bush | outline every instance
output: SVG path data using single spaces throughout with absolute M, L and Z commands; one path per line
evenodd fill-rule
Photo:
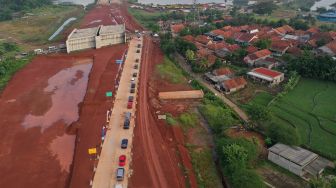
M 290 145 L 299 145 L 300 143 L 300 137 L 295 128 L 288 126 L 271 124 L 268 130 L 268 134 L 274 142 L 279 142 Z

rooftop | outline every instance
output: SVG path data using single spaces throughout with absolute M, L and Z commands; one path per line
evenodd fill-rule
M 272 78 L 274 78 L 282 74 L 283 74 L 283 73 L 276 71 L 261 67 L 260 68 L 256 68 L 252 70 L 252 72 L 265 76 Z
M 307 165 L 317 158 L 319 156 L 318 155 L 312 152 L 307 150 L 300 147 L 294 147 L 278 143 L 268 149 L 269 151 L 281 156 L 282 157 L 302 167 Z
M 100 34 L 115 33 L 121 33 L 125 31 L 125 26 L 122 24 L 118 24 L 120 25 L 115 25 L 101 26 L 99 34 L 100 32 Z
M 93 27 L 93 28 L 77 29 L 76 28 L 72 34 L 67 37 L 73 39 L 75 38 L 78 38 L 92 36 L 96 36 L 96 35 L 98 31 L 99 27 Z

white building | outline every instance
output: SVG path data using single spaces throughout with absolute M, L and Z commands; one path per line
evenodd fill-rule
M 246 74 L 251 78 L 256 81 L 259 81 L 263 83 L 266 83 L 270 85 L 275 85 L 281 83 L 284 79 L 284 73 L 283 73 L 265 68 L 264 67 L 261 67 L 253 69 L 251 71 Z
M 98 49 L 104 46 L 105 46 L 122 43 L 126 42 L 125 25 L 123 24 L 119 24 L 121 25 L 114 25 L 104 26 L 102 25 L 97 27 L 81 29 L 75 29 L 71 32 L 66 41 L 67 52 L 69 53 L 73 51 L 83 50 L 85 49 L 96 48 Z
M 268 154 L 268 159 L 274 163 L 278 165 L 303 178 L 308 179 L 313 176 L 314 177 L 318 177 L 323 171 L 325 167 L 334 167 L 333 163 L 327 159 L 323 158 L 316 154 L 300 147 L 294 147 L 286 145 L 279 143 L 275 144 L 275 145 L 268 149 L 269 153 Z

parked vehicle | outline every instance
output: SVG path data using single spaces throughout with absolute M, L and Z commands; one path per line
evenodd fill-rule
M 138 63 L 139 61 L 139 59 L 136 59 L 135 62 Z
M 132 76 L 131 81 L 134 82 L 135 80 L 134 76 L 133 78 Z
M 138 44 L 137 47 L 140 48 L 141 46 L 141 44 Z
M 128 98 L 128 102 L 133 102 L 134 98 L 134 96 L 129 96 Z
M 117 181 L 122 181 L 124 179 L 124 175 L 125 171 L 124 168 L 118 168 L 117 171 Z
M 125 166 L 126 162 L 126 155 L 121 155 L 119 158 L 119 166 Z
M 135 88 L 136 86 L 136 84 L 135 83 L 131 83 L 131 88 Z
M 116 183 L 115 188 L 122 188 L 122 185 L 121 184 L 117 184 Z
M 126 149 L 128 145 L 128 139 L 122 139 L 121 143 L 121 147 L 122 149 Z
M 136 53 L 140 53 L 140 52 L 139 48 L 136 52 Z
M 133 77 L 137 77 L 137 73 L 133 73 Z
M 131 88 L 130 91 L 130 93 L 135 93 L 135 88 Z
M 123 128 L 125 129 L 129 129 L 130 124 L 131 114 L 130 112 L 126 112 L 125 115 L 124 124 Z M 128 105 L 127 108 L 129 108 Z
M 130 109 L 132 108 L 133 102 L 131 101 L 129 101 L 127 105 L 127 108 Z
M 136 64 L 135 66 L 134 64 L 134 69 L 138 69 L 138 64 Z

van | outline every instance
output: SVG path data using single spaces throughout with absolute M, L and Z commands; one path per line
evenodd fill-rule
M 124 168 L 118 168 L 117 171 L 117 181 L 122 181 L 124 179 L 124 175 L 125 171 Z

